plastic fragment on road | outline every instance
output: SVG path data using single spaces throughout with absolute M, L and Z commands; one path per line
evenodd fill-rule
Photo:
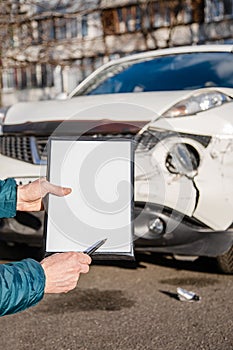
M 200 296 L 199 296 L 195 293 L 191 291 L 188 291 L 182 288 L 178 287 L 177 290 L 177 295 L 180 301 L 189 301 L 187 302 L 199 301 L 201 300 Z

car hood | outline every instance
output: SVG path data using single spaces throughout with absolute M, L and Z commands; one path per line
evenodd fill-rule
M 173 105 L 173 104 L 186 97 L 189 93 L 188 91 L 166 91 L 164 92 L 152 92 L 117 94 L 86 96 L 81 96 L 66 100 L 53 100 L 33 102 L 23 102 L 15 104 L 9 108 L 4 121 L 5 125 L 14 124 L 19 124 L 31 122 L 74 120 L 111 120 L 119 122 L 130 121 L 143 121 L 148 122 L 157 119 L 158 116 Z

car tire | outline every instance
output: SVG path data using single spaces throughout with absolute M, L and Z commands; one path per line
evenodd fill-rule
M 218 268 L 219 266 L 220 271 L 226 274 L 233 274 L 233 245 L 226 253 L 218 257 L 217 258 Z

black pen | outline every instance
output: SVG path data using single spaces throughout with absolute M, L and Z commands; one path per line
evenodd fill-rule
M 84 251 L 83 253 L 90 255 L 89 256 L 91 255 L 106 242 L 107 238 L 103 239 L 98 241 L 94 244 L 89 247 L 85 250 Z

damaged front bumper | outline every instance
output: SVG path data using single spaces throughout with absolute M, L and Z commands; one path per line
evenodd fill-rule
M 223 135 L 208 135 L 201 133 L 192 134 L 181 128 L 178 133 L 174 120 L 174 125 L 165 123 L 163 119 L 163 124 L 168 128 L 158 128 L 159 123 L 155 121 L 142 130 L 137 137 L 137 143 L 135 157 L 135 237 L 137 250 L 178 254 L 216 257 L 223 254 L 229 250 L 233 243 L 233 188 L 232 184 L 233 176 L 233 134 Z
M 228 251 L 233 244 L 233 225 L 226 231 L 215 230 L 215 231 L 193 218 L 191 218 L 173 210 L 157 205 L 151 203 L 135 202 L 135 250 L 141 252 L 156 252 L 183 255 L 201 256 L 216 257 L 223 254 Z
M 233 188 L 232 184 L 233 176 L 233 139 L 232 135 L 226 136 L 221 136 L 197 135 L 169 130 L 156 129 L 155 126 L 149 127 L 140 134 L 137 140 L 138 145 L 136 150 L 135 199 L 138 202 L 153 203 L 165 207 L 171 208 L 183 215 L 197 220 L 214 231 L 225 231 L 230 227 L 233 221 Z

